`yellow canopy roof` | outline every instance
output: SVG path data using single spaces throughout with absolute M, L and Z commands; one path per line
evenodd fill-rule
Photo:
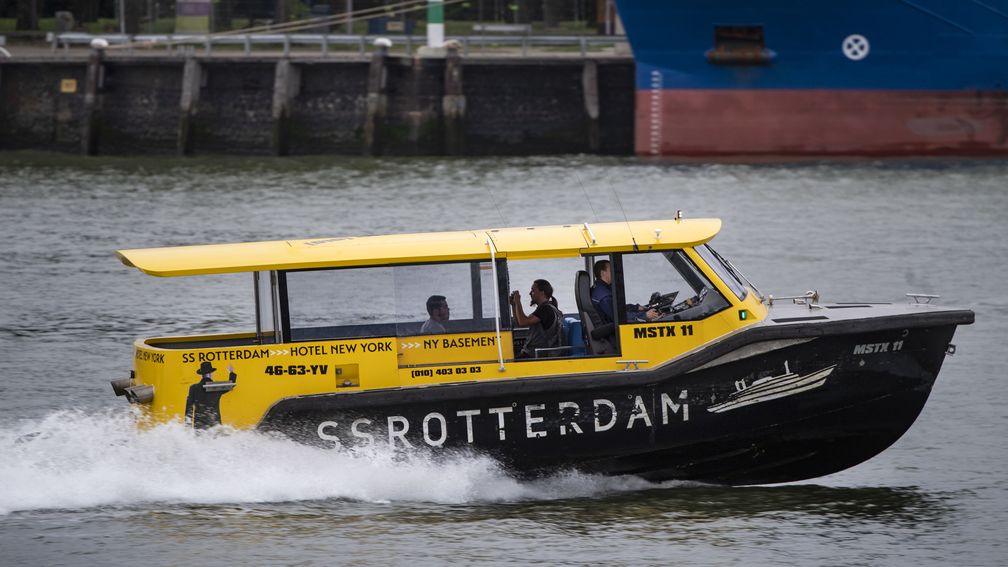
M 205 245 L 121 250 L 117 252 L 123 263 L 155 276 L 174 276 L 274 270 L 284 270 L 473 260 L 490 258 L 488 239 L 492 239 L 498 257 L 517 259 L 575 256 L 583 254 L 625 251 L 664 249 L 698 245 L 713 238 L 721 228 L 720 219 L 642 221 L 428 233 Z

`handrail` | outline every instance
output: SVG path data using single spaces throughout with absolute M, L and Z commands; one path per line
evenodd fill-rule
M 498 370 L 502 372 L 505 370 L 502 347 L 500 324 L 500 303 L 499 284 L 496 263 L 496 249 L 491 237 L 487 235 L 487 244 L 490 250 L 491 256 L 491 262 L 494 292 L 494 301 L 495 321 L 496 339 L 498 354 L 499 366 Z
M 72 45 L 90 45 L 93 39 L 104 39 L 111 46 L 123 46 L 130 55 L 137 49 L 150 49 L 163 48 L 170 54 L 174 46 L 191 47 L 203 47 L 206 55 L 212 54 L 214 46 L 231 45 L 243 45 L 245 56 L 252 55 L 252 45 L 283 45 L 285 56 L 289 55 L 290 45 L 319 45 L 322 55 L 327 55 L 329 45 L 357 45 L 359 54 L 364 55 L 368 46 L 378 37 L 388 37 L 394 41 L 405 42 L 407 54 L 412 54 L 415 46 L 426 45 L 426 36 L 410 35 L 397 35 L 385 36 L 364 34 L 360 35 L 336 34 L 232 34 L 226 35 L 204 34 L 103 34 L 99 35 L 80 32 L 50 33 L 45 37 L 54 52 L 60 47 L 67 49 Z M 580 56 L 586 56 L 589 46 L 607 46 L 627 43 L 626 36 L 517 36 L 495 35 L 465 35 L 461 36 L 448 36 L 445 40 L 455 40 L 462 45 L 463 54 L 468 55 L 469 46 L 502 45 L 522 46 L 521 55 L 526 57 L 529 47 L 550 47 L 579 46 Z

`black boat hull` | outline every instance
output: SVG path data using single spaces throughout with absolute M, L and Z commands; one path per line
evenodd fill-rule
M 659 368 L 578 376 L 477 382 L 388 391 L 310 396 L 281 400 L 265 416 L 259 428 L 282 433 L 302 441 L 336 447 L 386 444 L 395 450 L 474 451 L 491 455 L 517 474 L 536 475 L 569 468 L 609 475 L 631 474 L 657 481 L 677 479 L 729 484 L 778 483 L 812 478 L 846 469 L 873 457 L 899 439 L 917 418 L 927 400 L 957 325 L 973 321 L 945 317 L 942 321 L 901 318 L 832 324 L 776 325 L 750 330 Z

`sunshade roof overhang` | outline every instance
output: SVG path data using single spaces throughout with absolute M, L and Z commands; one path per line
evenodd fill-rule
M 155 276 L 179 276 L 261 271 L 370 266 L 488 259 L 491 253 L 488 241 L 492 240 L 496 256 L 511 259 L 552 258 L 618 252 L 657 250 L 699 245 L 713 238 L 721 228 L 720 219 L 690 219 L 622 222 L 428 233 L 204 245 L 122 250 L 117 252 L 123 263 Z

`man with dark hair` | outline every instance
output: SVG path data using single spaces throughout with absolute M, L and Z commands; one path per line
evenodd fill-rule
M 591 300 L 596 311 L 605 323 L 610 323 L 614 321 L 612 285 L 611 261 L 603 259 L 596 262 L 593 267 L 595 280 L 591 290 Z M 652 320 L 660 316 L 655 309 L 646 310 L 646 306 L 635 304 L 626 306 L 627 320 L 631 322 L 640 322 Z
M 426 302 L 426 308 L 430 318 L 422 325 L 421 330 L 421 334 L 437 334 L 446 332 L 444 325 L 450 318 L 450 310 L 445 296 L 439 295 L 431 295 Z

